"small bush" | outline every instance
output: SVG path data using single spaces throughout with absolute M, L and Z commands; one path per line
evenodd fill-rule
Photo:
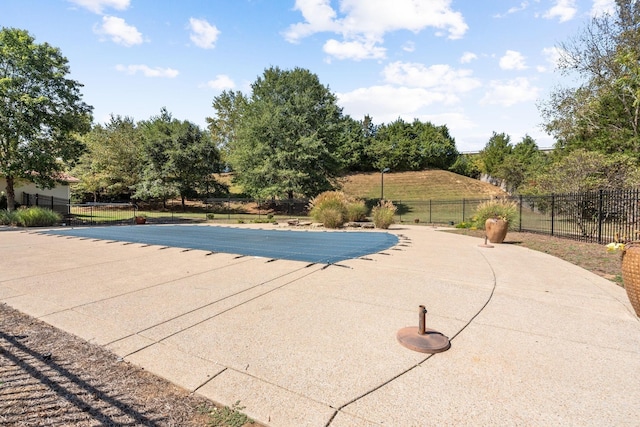
M 364 201 L 362 200 L 353 200 L 347 203 L 346 210 L 347 221 L 352 222 L 357 222 L 366 220 L 366 215 L 367 217 L 368 210 Z
M 215 218 L 215 214 L 213 213 L 207 213 L 206 215 L 206 219 L 209 220 L 213 220 Z
M 328 191 L 320 194 L 313 199 L 310 203 L 310 215 L 315 221 L 320 222 L 327 228 L 339 228 L 346 222 L 347 216 L 347 198 L 342 192 L 336 191 Z
M 484 202 L 478 205 L 474 218 L 474 223 L 477 228 L 484 229 L 486 220 L 492 218 L 496 218 L 506 220 L 509 224 L 510 228 L 515 225 L 518 215 L 518 204 L 517 202 L 504 199 L 496 199 Z
M 341 228 L 347 221 L 354 222 L 366 220 L 367 208 L 364 201 L 350 197 L 339 191 L 328 191 L 320 194 L 313 199 L 309 204 L 310 210 L 310 215 L 315 221 L 320 222 L 327 228 Z
M 19 209 L 13 212 L 15 213 L 16 224 L 24 227 L 47 226 L 51 226 L 57 223 L 61 220 L 61 215 L 49 209 L 37 207 L 31 207 L 24 209 Z
M 455 224 L 455 228 L 462 229 L 468 229 L 472 227 L 474 223 L 470 222 L 461 222 L 457 224 Z
M 395 205 L 390 201 L 381 201 L 372 210 L 372 216 L 373 222 L 376 228 L 384 229 L 388 229 L 390 225 L 394 223 L 394 216 L 397 209 Z
M 0 225 L 17 225 L 17 220 L 16 211 L 9 211 L 5 210 L 0 210 Z

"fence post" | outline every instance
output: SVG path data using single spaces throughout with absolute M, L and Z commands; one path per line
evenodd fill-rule
M 431 225 L 432 221 L 432 201 L 433 200 L 429 199 L 429 222 Z
M 551 197 L 551 236 L 555 235 L 554 234 L 555 210 L 555 196 L 552 192 Z
M 461 222 L 464 222 L 465 220 L 465 200 L 463 197 L 462 202 L 462 218 Z
M 35 197 L 35 206 L 38 207 L 39 205 L 39 196 L 36 192 Z
M 523 196 L 519 194 L 519 232 L 522 232 L 522 212 Z
M 601 189 L 599 190 L 598 209 L 598 231 L 597 240 L 598 244 L 602 244 L 602 236 L 603 214 L 603 190 Z

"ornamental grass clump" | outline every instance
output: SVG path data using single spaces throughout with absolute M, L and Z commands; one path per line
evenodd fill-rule
M 515 225 L 518 215 L 518 204 L 517 202 L 505 199 L 494 199 L 481 203 L 477 206 L 473 221 L 476 227 L 480 229 L 484 229 L 486 221 L 491 218 L 506 220 L 509 224 L 509 228 Z
M 364 201 L 359 199 L 348 199 L 346 208 L 347 214 L 347 221 L 352 222 L 356 222 L 365 221 L 367 216 L 368 210 L 366 205 Z
M 15 221 L 17 225 L 26 227 L 45 226 L 51 226 L 57 223 L 61 220 L 61 215 L 49 209 L 37 207 L 31 207 L 24 209 L 19 209 L 15 211 Z
M 388 229 L 390 225 L 394 223 L 394 218 L 397 208 L 391 201 L 387 200 L 381 200 L 372 210 L 372 219 L 374 224 L 376 228 L 384 229 Z
M 328 191 L 320 194 L 313 199 L 310 203 L 310 216 L 316 221 L 322 223 L 325 228 L 339 228 L 347 221 L 347 198 L 344 193 L 337 191 Z
M 5 209 L 6 210 L 0 210 L 0 225 L 16 225 L 17 223 L 16 211 L 9 211 Z
M 340 228 L 347 222 L 351 222 L 362 221 L 366 219 L 367 212 L 367 208 L 364 201 L 350 197 L 339 191 L 328 191 L 320 194 L 313 199 L 310 203 L 310 215 L 316 221 L 322 223 L 325 228 Z

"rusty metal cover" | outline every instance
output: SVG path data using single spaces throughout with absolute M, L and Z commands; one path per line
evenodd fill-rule
M 450 343 L 449 338 L 437 331 L 430 329 L 425 329 L 425 334 L 421 335 L 419 332 L 419 328 L 414 326 L 415 327 L 406 327 L 399 330 L 397 334 L 398 341 L 405 347 L 418 352 L 432 354 L 447 351 L 450 347 Z

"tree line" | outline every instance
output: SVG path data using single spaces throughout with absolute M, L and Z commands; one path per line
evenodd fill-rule
M 158 115 L 139 122 L 114 114 L 108 123 L 91 125 L 93 108 L 82 101 L 81 84 L 68 78 L 69 66 L 59 50 L 45 43 L 39 44 L 24 30 L 4 28 L 0 31 L 0 175 L 6 179 L 6 203 L 10 210 L 15 204 L 14 185 L 21 180 L 33 181 L 43 187 L 50 187 L 67 171 L 82 179 L 78 189 L 85 200 L 130 199 L 187 199 L 228 194 L 228 188 L 214 178 L 216 172 L 233 171 L 234 180 L 250 196 L 264 198 L 311 197 L 336 186 L 337 178 L 346 173 L 384 170 L 401 171 L 441 168 L 476 178 L 483 174 L 505 181 L 510 191 L 525 194 L 581 191 L 599 188 L 621 188 L 639 185 L 640 137 L 640 1 L 617 0 L 614 13 L 595 17 L 581 33 L 558 47 L 561 53 L 560 72 L 577 77 L 578 87 L 559 87 L 540 106 L 544 128 L 556 140 L 552 154 L 542 153 L 529 135 L 514 144 L 508 134 L 494 132 L 478 156 L 461 155 L 447 127 L 417 120 L 407 122 L 400 118 L 388 124 L 375 124 L 371 116 L 357 120 L 343 113 L 334 94 L 308 69 L 270 67 L 252 83 L 250 93 L 226 91 L 212 99 L 213 113 L 204 129 L 189 121 L 175 119 L 165 107 Z

